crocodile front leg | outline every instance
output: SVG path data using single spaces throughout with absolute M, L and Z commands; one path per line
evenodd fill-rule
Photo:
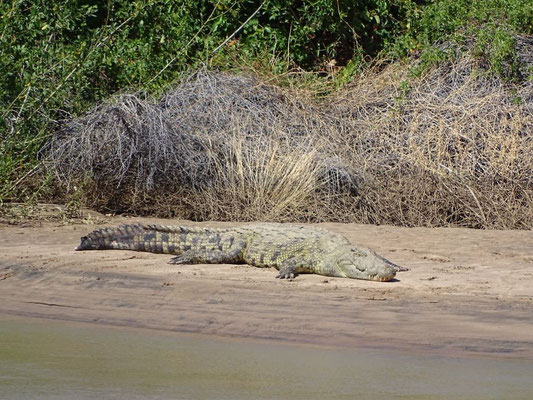
M 279 268 L 279 272 L 276 278 L 283 279 L 293 280 L 300 273 L 308 271 L 304 266 L 295 259 L 297 258 L 290 258 L 282 262 Z

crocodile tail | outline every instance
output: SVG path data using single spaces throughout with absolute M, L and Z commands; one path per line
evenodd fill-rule
M 114 228 L 105 228 L 94 231 L 86 236 L 82 237 L 80 245 L 74 249 L 78 251 L 83 250 L 97 250 L 112 249 L 135 250 L 138 242 L 139 235 L 145 232 L 146 227 L 142 224 L 130 224 L 128 225 L 124 225 Z

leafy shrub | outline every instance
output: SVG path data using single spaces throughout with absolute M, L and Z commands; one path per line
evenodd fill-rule
M 518 35 L 532 34 L 533 30 L 533 3 L 529 0 L 437 0 L 431 2 L 425 7 L 411 7 L 403 24 L 403 31 L 388 48 L 389 54 L 395 57 L 402 57 L 411 53 L 420 52 L 421 63 L 414 73 L 419 74 L 429 66 L 436 65 L 445 58 L 456 57 L 458 50 L 473 47 L 478 57 L 488 60 L 492 72 L 510 79 L 519 78 L 515 40 Z

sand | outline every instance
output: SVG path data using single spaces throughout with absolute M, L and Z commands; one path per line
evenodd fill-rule
M 409 271 L 399 273 L 396 281 L 383 283 L 302 274 L 293 281 L 275 279 L 276 271 L 240 265 L 168 265 L 169 256 L 125 251 L 74 251 L 80 237 L 99 227 L 142 221 L 172 224 L 196 225 L 192 222 L 118 217 L 108 217 L 104 223 L 73 224 L 45 221 L 12 224 L 0 221 L 0 317 L 12 315 L 223 336 L 241 339 L 272 340 L 295 344 L 340 347 L 390 349 L 413 352 L 431 352 L 455 356 L 505 357 L 533 359 L 533 231 L 487 231 L 452 228 L 416 228 L 326 223 L 319 226 L 344 234 L 354 243 L 369 247 L 398 264 L 408 267 Z M 212 222 L 197 224 L 207 226 L 235 226 L 235 223 Z

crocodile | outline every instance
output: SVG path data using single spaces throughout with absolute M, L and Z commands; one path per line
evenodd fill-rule
M 75 250 L 98 250 L 111 249 L 130 250 L 177 255 L 168 262 L 174 264 L 224 263 L 245 264 L 261 268 L 272 267 L 279 271 L 277 278 L 293 280 L 298 274 L 311 273 L 327 276 L 379 281 L 389 281 L 394 279 L 397 271 L 402 271 L 407 269 L 396 265 L 367 248 L 351 245 L 347 238 L 341 235 L 321 228 L 296 225 L 269 223 L 258 223 L 223 229 L 215 228 L 173 226 L 137 223 L 96 230 L 81 239 L 81 243 Z

